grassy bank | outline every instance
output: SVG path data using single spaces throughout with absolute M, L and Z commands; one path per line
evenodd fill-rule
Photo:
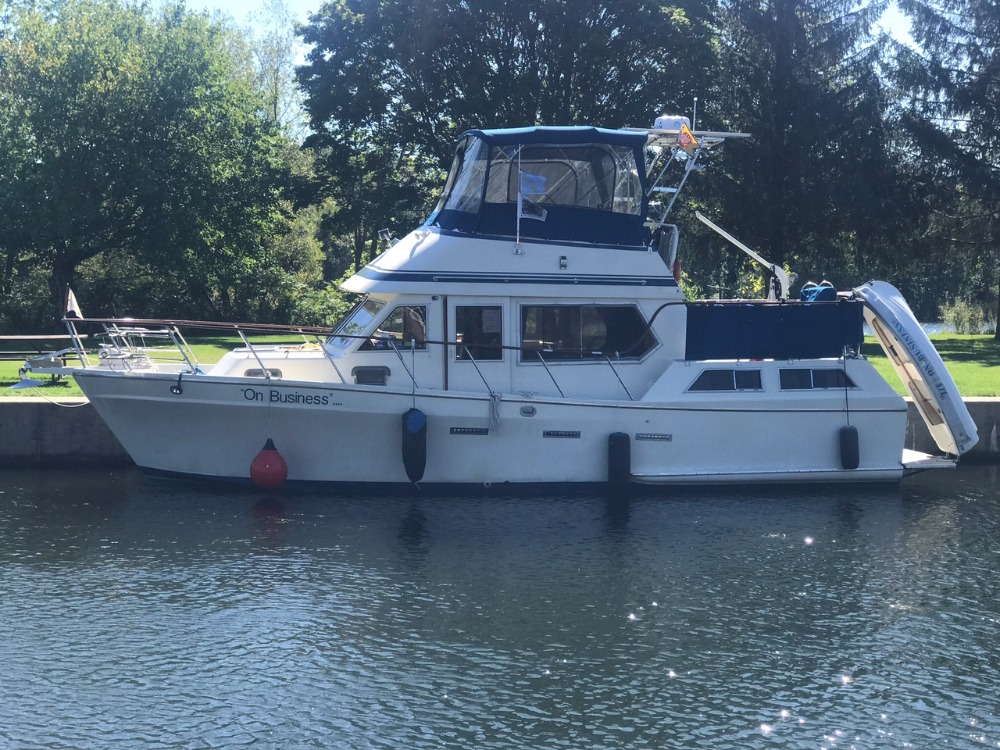
M 989 335 L 936 334 L 930 337 L 942 357 L 964 396 L 1000 397 L 1000 345 Z M 71 378 L 39 388 L 11 390 L 8 386 L 18 382 L 18 370 L 22 362 L 0 362 L 0 396 L 39 396 L 50 397 L 81 396 L 81 392 Z M 213 363 L 229 349 L 239 345 L 239 341 L 226 337 L 213 337 L 192 341 L 192 347 L 201 363 Z M 905 390 L 874 338 L 868 337 L 864 344 L 863 353 L 900 394 L 904 394 Z
M 972 397 L 1000 397 L 1000 344 L 990 335 L 966 335 L 947 333 L 931 335 L 930 339 L 944 361 L 963 396 Z M 905 395 L 905 389 L 874 337 L 866 337 L 863 353 L 898 392 Z

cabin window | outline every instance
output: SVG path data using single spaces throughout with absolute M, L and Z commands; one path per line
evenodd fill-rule
M 521 358 L 523 362 L 548 361 L 592 360 L 606 356 L 623 359 L 639 359 L 656 346 L 656 340 L 647 327 L 646 322 L 635 306 L 563 305 L 540 305 L 521 307 Z
M 761 372 L 756 370 L 708 369 L 702 371 L 688 390 L 693 391 L 733 391 L 762 390 Z
M 487 203 L 517 203 L 519 194 L 527 210 L 543 211 L 546 205 L 584 208 L 636 215 L 641 211 L 642 191 L 633 151 L 629 147 L 604 144 L 584 144 L 562 145 L 533 144 L 529 145 L 510 145 L 494 148 L 490 164 L 486 195 Z
M 456 330 L 456 360 L 474 359 L 478 361 L 503 360 L 502 342 L 503 338 L 502 323 L 502 306 L 455 306 Z
M 800 390 L 838 388 L 855 388 L 856 386 L 852 379 L 841 369 L 832 368 L 814 369 L 798 368 L 794 369 L 781 369 L 779 374 L 780 380 L 780 385 L 783 390 Z
M 351 345 L 379 314 L 386 303 L 366 297 L 355 307 L 335 330 L 338 335 L 331 339 L 329 343 L 339 348 L 344 349 Z
M 856 387 L 854 382 L 850 378 L 842 369 L 826 368 L 828 369 L 816 369 L 812 370 L 813 387 L 818 389 L 825 388 L 851 388 Z
M 426 350 L 426 307 L 420 306 L 400 306 L 393 309 L 377 328 L 370 338 L 359 347 L 359 351 L 384 350 L 390 350 L 394 347 L 398 350 L 409 350 L 412 344 L 418 350 Z

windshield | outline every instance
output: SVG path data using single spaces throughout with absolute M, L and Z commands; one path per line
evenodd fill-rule
M 536 144 L 495 147 L 490 163 L 486 197 L 488 203 L 516 203 L 519 194 L 530 199 L 533 203 L 602 210 L 635 215 L 641 213 L 642 191 L 633 151 L 628 147 L 593 143 L 563 145 Z
M 335 327 L 335 335 L 328 340 L 327 344 L 341 349 L 345 349 L 355 342 L 381 311 L 386 303 L 366 297 L 352 310 L 342 322 Z
M 483 179 L 486 169 L 489 147 L 479 139 L 467 137 L 460 142 L 446 185 L 438 206 L 438 210 L 444 209 L 460 211 L 473 214 L 478 213 L 481 202 Z

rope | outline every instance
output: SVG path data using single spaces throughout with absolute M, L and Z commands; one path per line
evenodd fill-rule
M 56 406 L 63 408 L 77 408 L 90 405 L 89 399 L 81 403 L 71 404 L 61 403 L 41 393 L 35 395 Z M 30 389 L 34 391 L 38 390 L 38 385 Z
M 501 394 L 491 390 L 490 395 L 490 413 L 491 425 L 494 431 L 498 431 L 500 426 L 500 406 L 502 399 Z

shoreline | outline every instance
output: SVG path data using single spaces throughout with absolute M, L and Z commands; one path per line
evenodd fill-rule
M 103 466 L 131 464 L 131 460 L 118 441 L 97 414 L 85 397 L 70 397 L 54 399 L 34 397 L 12 397 L 0 400 L 0 423 L 5 427 L 0 433 L 0 465 L 22 465 L 49 466 L 57 464 Z M 972 463 L 999 463 L 998 438 L 1000 431 L 1000 397 L 972 397 L 964 400 L 978 428 L 980 441 L 961 461 Z M 909 410 L 904 448 L 933 454 L 939 452 L 911 400 L 906 398 Z

